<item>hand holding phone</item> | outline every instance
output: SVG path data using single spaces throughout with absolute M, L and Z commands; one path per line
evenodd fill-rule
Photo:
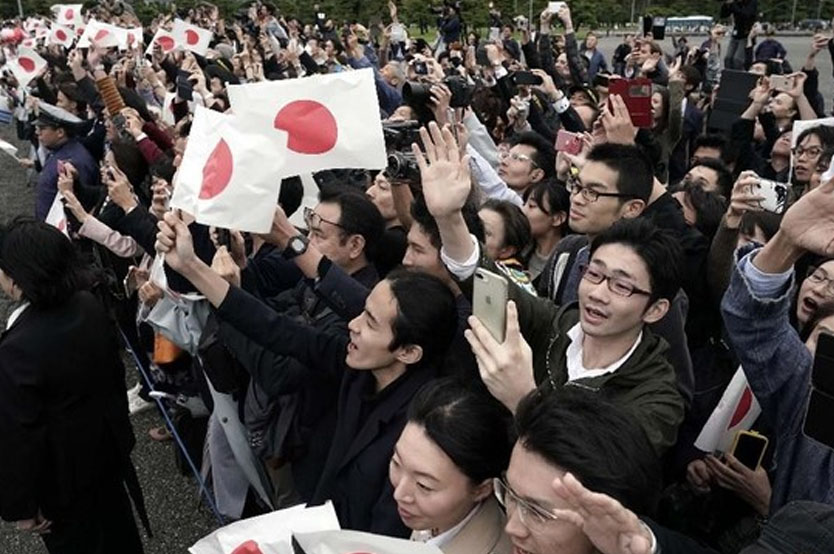
M 564 152 L 575 156 L 581 152 L 583 144 L 581 135 L 560 129 L 557 134 L 555 145 L 555 149 L 560 152 Z
M 756 471 L 760 466 L 769 442 L 768 438 L 754 431 L 739 431 L 736 435 L 730 454 L 752 471 Z
M 472 312 L 498 342 L 504 342 L 506 326 L 506 310 L 508 298 L 508 280 L 503 276 L 480 268 L 475 271 L 474 282 Z
M 783 213 L 786 209 L 789 189 L 787 184 L 781 183 L 772 180 L 760 179 L 756 186 L 757 190 L 755 192 L 764 198 L 760 203 L 761 208 L 766 211 L 777 214 Z

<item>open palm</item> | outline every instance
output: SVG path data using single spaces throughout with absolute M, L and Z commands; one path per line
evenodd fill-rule
M 442 130 L 434 121 L 427 128 L 419 130 L 424 147 L 425 155 L 415 143 L 412 147 L 420 170 L 423 194 L 428 209 L 434 218 L 444 218 L 461 210 L 465 204 L 471 188 L 469 160 L 469 156 L 462 156 L 456 140 L 448 126 Z
M 819 187 L 806 194 L 786 212 L 781 223 L 780 229 L 791 241 L 795 246 L 814 253 L 825 256 L 834 256 L 834 179 L 830 179 Z

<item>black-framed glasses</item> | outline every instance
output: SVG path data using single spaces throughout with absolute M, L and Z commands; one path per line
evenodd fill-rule
M 587 264 L 579 265 L 582 278 L 591 283 L 599 284 L 607 280 L 607 286 L 610 291 L 615 294 L 622 297 L 629 297 L 635 294 L 639 294 L 647 296 L 651 296 L 651 292 L 639 288 L 623 278 L 609 275 L 595 267 Z
M 827 296 L 834 296 L 834 278 L 828 276 L 828 273 L 823 269 L 811 266 L 808 269 L 807 279 L 810 283 L 817 284 L 827 283 L 823 293 Z
M 821 155 L 823 151 L 822 147 L 812 146 L 814 147 L 804 148 L 797 146 L 792 151 L 793 154 L 797 159 L 801 157 L 806 154 L 811 158 L 815 158 Z
M 343 230 L 345 230 L 344 226 L 336 222 L 330 221 L 321 217 L 319 214 L 309 207 L 304 207 L 303 213 L 303 217 L 308 229 L 312 230 L 320 227 L 322 223 L 327 223 L 335 226 Z
M 581 195 L 586 201 L 591 203 L 595 202 L 600 198 L 611 197 L 611 198 L 634 199 L 638 198 L 637 196 L 623 193 L 618 193 L 600 192 L 589 188 L 585 186 L 575 177 L 569 177 L 567 183 L 567 188 L 571 195 L 581 194 Z
M 532 532 L 538 532 L 544 529 L 548 524 L 559 520 L 560 518 L 555 514 L 543 507 L 520 498 L 511 488 L 504 477 L 493 479 L 493 487 L 495 496 L 498 501 L 505 509 L 509 518 L 513 512 L 518 511 L 519 518 L 522 524 Z

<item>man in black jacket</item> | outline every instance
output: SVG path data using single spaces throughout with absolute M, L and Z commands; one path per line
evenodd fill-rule
M 436 363 L 445 354 L 454 336 L 457 319 L 454 297 L 444 283 L 421 272 L 394 272 L 374 287 L 367 299 L 363 312 L 349 323 L 350 337 L 321 332 L 276 313 L 261 301 L 229 283 L 194 255 L 189 230 L 175 214 L 169 212 L 161 224 L 156 246 L 169 265 L 188 279 L 216 307 L 219 318 L 273 353 L 295 357 L 311 369 L 341 377 L 336 430 L 328 458 L 312 500 L 316 504 L 332 499 L 342 527 L 404 537 L 410 533 L 399 518 L 387 472 L 394 445 L 405 424 L 408 404 L 418 389 L 435 376 Z M 270 241 L 285 246 L 289 256 L 302 257 L 307 250 L 308 241 L 284 219 L 273 225 Z M 216 268 L 235 280 L 238 269 L 230 257 L 221 255 Z
M 757 0 L 730 0 L 721 5 L 721 18 L 733 17 L 734 24 L 730 43 L 725 58 L 725 69 L 745 70 L 745 50 L 748 37 L 756 20 L 757 14 Z

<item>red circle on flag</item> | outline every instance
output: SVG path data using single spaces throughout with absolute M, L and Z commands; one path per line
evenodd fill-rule
M 156 41 L 164 51 L 168 51 L 174 48 L 174 41 L 171 37 L 167 36 L 161 36 L 156 39 Z
M 96 41 L 100 40 L 105 37 L 109 34 L 109 31 L 105 29 L 102 29 L 98 31 L 94 37 L 95 42 Z
M 72 8 L 65 10 L 65 19 L 69 20 L 73 19 L 74 15 L 74 11 Z
M 334 147 L 338 138 L 338 129 L 337 122 L 331 111 L 322 104 L 311 100 L 301 100 L 289 103 L 280 110 L 274 119 L 274 128 L 282 130 L 289 134 L 288 149 L 301 154 L 324 154 Z
M 128 33 L 127 36 L 127 44 L 130 45 L 134 43 L 135 41 L 135 37 L 133 33 Z
M 79 36 L 81 36 L 85 30 L 86 29 L 82 27 L 78 27 L 76 30 L 76 34 Z
M 202 170 L 203 178 L 201 188 L 198 197 L 201 199 L 212 199 L 225 190 L 230 181 L 233 170 L 233 158 L 230 150 L 225 140 L 221 139 L 208 158 Z
M 196 45 L 199 41 L 199 34 L 195 31 L 191 29 L 187 29 L 185 34 L 186 36 L 186 40 L 187 44 L 192 45 Z
M 728 429 L 734 427 L 740 423 L 748 413 L 752 406 L 753 396 L 750 387 L 746 387 L 742 394 L 735 411 L 728 426 Z
M 58 29 L 55 34 L 56 38 L 61 41 L 65 41 L 67 39 L 67 35 L 66 34 L 62 29 Z
M 21 57 L 17 59 L 19 65 L 25 72 L 34 72 L 36 63 L 31 58 L 25 57 Z
M 252 540 L 247 540 L 235 548 L 232 552 L 232 554 L 262 554 L 261 550 L 256 542 Z

